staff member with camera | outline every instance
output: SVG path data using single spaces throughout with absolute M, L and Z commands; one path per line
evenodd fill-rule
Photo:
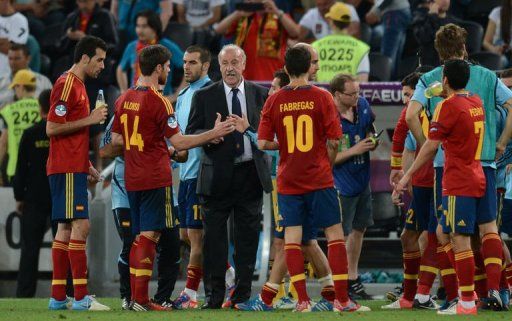
M 365 291 L 358 275 L 358 265 L 364 234 L 367 227 L 373 225 L 370 184 L 370 157 L 369 152 L 374 150 L 378 145 L 378 137 L 380 133 L 376 136 L 374 126 L 375 116 L 371 109 L 367 100 L 359 95 L 360 91 L 359 84 L 353 76 L 345 74 L 337 74 L 330 83 L 330 88 L 339 114 L 343 135 L 340 143 L 333 170 L 334 181 L 339 194 L 342 211 L 342 226 L 346 241 L 348 263 L 349 295 L 354 299 L 361 299 L 366 300 L 371 298 Z

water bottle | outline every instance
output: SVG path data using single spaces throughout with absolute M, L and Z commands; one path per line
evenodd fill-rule
M 101 88 L 98 93 L 97 100 L 96 98 L 95 108 L 98 108 L 106 105 L 106 104 L 103 91 Z M 101 121 L 100 124 L 104 124 L 105 121 Z
M 431 99 L 429 98 L 440 96 L 443 91 L 443 87 L 441 82 L 437 81 L 435 81 L 425 90 L 424 94 L 426 98 Z

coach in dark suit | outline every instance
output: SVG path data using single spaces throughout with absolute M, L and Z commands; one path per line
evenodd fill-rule
M 203 308 L 221 308 L 225 292 L 225 274 L 228 255 L 227 221 L 232 212 L 234 220 L 234 259 L 236 271 L 236 287 L 232 297 L 232 304 L 243 302 L 250 298 L 252 277 L 254 270 L 259 237 L 262 208 L 263 191 L 270 192 L 272 188 L 269 168 L 271 163 L 264 153 L 258 150 L 254 140 L 250 138 L 258 127 L 262 108 L 268 95 L 268 89 L 244 80 L 241 76 L 245 68 L 246 59 L 244 51 L 235 45 L 226 45 L 219 54 L 219 62 L 222 76 L 222 80 L 196 92 L 192 100 L 190 116 L 186 134 L 198 133 L 213 128 L 218 113 L 222 115 L 223 120 L 231 114 L 246 115 L 251 126 L 245 134 L 236 131 L 220 140 L 213 141 L 203 147 L 204 151 L 198 175 L 197 192 L 201 200 L 204 218 L 204 280 L 206 296 L 206 302 Z

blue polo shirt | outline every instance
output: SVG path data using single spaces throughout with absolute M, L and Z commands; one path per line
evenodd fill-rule
M 170 62 L 171 71 L 168 76 L 167 82 L 164 88 L 164 95 L 169 95 L 173 93 L 172 84 L 172 70 L 181 69 L 183 68 L 183 59 L 184 53 L 177 44 L 166 38 L 162 38 L 159 43 L 168 49 L 172 54 Z M 127 45 L 124 52 L 119 65 L 123 71 L 127 72 L 129 78 L 130 86 L 133 86 L 133 73 L 134 67 L 137 59 L 136 53 L 136 49 L 137 41 L 133 41 Z
M 183 133 L 187 127 L 190 113 L 192 99 L 195 92 L 199 89 L 206 86 L 212 82 L 208 76 L 207 76 L 189 85 L 189 87 L 183 89 L 178 96 L 176 106 L 176 115 L 179 126 Z M 198 147 L 188 150 L 188 160 L 184 163 L 179 163 L 178 165 L 180 169 L 180 181 L 197 178 L 200 160 L 202 153 L 202 147 Z
M 160 9 L 160 0 L 118 0 L 118 23 L 119 29 L 124 30 L 127 36 L 129 41 L 137 38 L 135 30 L 136 23 L 135 18 L 138 13 L 145 10 L 151 10 L 159 14 L 161 10 Z
M 342 196 L 350 197 L 358 195 L 366 189 L 370 180 L 370 152 L 352 157 L 343 163 L 334 166 L 333 173 L 335 185 Z M 343 133 L 342 143 L 340 145 L 339 151 L 347 149 L 353 146 L 358 142 L 366 138 L 369 131 L 371 130 L 375 117 L 368 102 L 364 97 L 360 97 L 358 101 L 357 106 L 354 111 L 354 123 L 341 117 L 341 125 Z

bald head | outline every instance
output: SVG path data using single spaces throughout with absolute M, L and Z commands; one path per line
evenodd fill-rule
M 309 44 L 302 42 L 300 42 L 296 44 L 292 47 L 299 47 L 307 49 L 310 53 L 311 57 L 311 63 L 310 67 L 308 71 L 308 80 L 311 81 L 316 81 L 317 75 L 317 73 L 319 69 L 319 65 L 318 60 L 319 60 L 317 51 L 314 47 Z

